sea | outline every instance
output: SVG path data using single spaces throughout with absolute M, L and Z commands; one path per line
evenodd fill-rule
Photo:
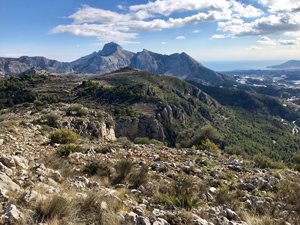
M 287 61 L 288 60 L 262 60 L 258 61 L 201 61 L 201 64 L 206 67 L 213 70 L 218 72 L 222 72 L 238 70 L 272 70 L 269 68 L 267 68 L 267 66 L 278 65 L 283 63 Z

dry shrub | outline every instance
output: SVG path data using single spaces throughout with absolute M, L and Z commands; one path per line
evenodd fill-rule
M 39 201 L 36 206 L 35 211 L 36 220 L 39 222 L 45 222 L 49 220 L 57 219 L 61 219 L 68 216 L 72 213 L 72 206 L 71 202 L 67 199 L 61 196 L 52 196 L 54 197 L 50 200 L 48 199 Z
M 90 192 L 85 198 L 83 197 L 76 200 L 78 201 L 76 205 L 77 209 L 77 216 L 79 221 L 85 224 L 90 224 L 109 225 L 107 224 L 115 225 L 120 224 L 120 222 L 118 216 L 118 212 L 120 208 L 120 202 L 119 204 L 116 200 L 110 199 L 106 199 L 98 193 Z M 106 208 L 102 208 L 101 204 L 103 205 L 104 202 L 106 202 Z
M 120 160 L 122 161 L 118 161 L 114 166 L 115 170 L 116 170 L 117 176 L 113 179 L 112 183 L 113 185 L 118 184 L 123 182 L 127 176 L 131 171 L 133 167 L 133 163 L 131 161 L 125 160 Z
M 93 176 L 96 175 L 102 177 L 110 177 L 112 173 L 113 172 L 111 167 L 108 163 L 103 161 L 104 160 L 97 159 L 93 159 L 85 165 L 83 172 L 89 175 L 89 176 Z
M 148 167 L 147 165 L 143 165 L 138 169 L 134 171 L 134 172 L 130 174 L 129 179 L 129 181 L 133 186 L 138 187 L 144 184 L 148 181 Z

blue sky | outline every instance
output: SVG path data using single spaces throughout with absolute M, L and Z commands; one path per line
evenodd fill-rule
M 72 61 L 80 57 L 102 49 L 103 45 L 108 42 L 113 41 L 121 45 L 124 49 L 136 52 L 146 49 L 163 54 L 169 54 L 177 52 L 185 52 L 200 61 L 271 60 L 281 60 L 300 59 L 300 0 L 294 0 L 189 0 L 113 0 L 109 1 L 97 0 L 54 0 L 50 1 L 36 0 L 0 0 L 0 27 L 1 31 L 0 40 L 0 57 L 18 57 L 22 55 L 35 56 L 41 56 L 62 61 Z

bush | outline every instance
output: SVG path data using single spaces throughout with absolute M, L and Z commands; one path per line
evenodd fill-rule
M 295 164 L 300 164 L 300 155 L 298 154 L 294 155 L 294 157 L 292 159 Z
M 84 173 L 85 173 L 91 176 L 96 175 L 100 176 L 101 177 L 110 177 L 112 173 L 112 168 L 107 163 L 102 161 L 103 160 L 96 159 L 94 159 L 88 163 L 84 168 Z
M 151 139 L 151 141 L 149 138 L 145 137 L 137 137 L 136 139 L 135 137 L 134 143 L 137 144 L 146 144 L 144 145 L 154 144 L 156 146 L 160 147 L 164 146 L 164 143 L 159 141 L 155 139 Z
M 119 137 L 117 140 L 118 143 L 121 143 L 123 148 L 127 148 L 131 147 L 133 143 L 126 137 Z
M 202 128 L 199 134 L 194 137 L 189 145 L 189 147 L 194 146 L 199 146 L 203 143 L 202 142 L 207 140 L 207 139 L 212 142 L 213 141 L 219 139 L 220 136 L 218 132 L 214 127 L 210 126 L 206 126 Z
M 207 150 L 212 153 L 216 155 L 219 155 L 220 153 L 219 147 L 208 139 L 202 141 L 200 146 L 198 147 L 201 149 Z
M 66 198 L 59 196 L 55 196 L 49 201 L 50 200 L 45 200 L 38 202 L 35 211 L 36 211 L 37 219 L 38 222 L 45 222 L 54 218 L 61 219 L 66 216 L 70 215 L 72 209 L 70 203 Z
M 88 115 L 89 112 L 88 109 L 84 108 L 83 105 L 79 104 L 73 104 L 75 105 L 71 105 L 68 109 L 67 108 L 66 115 L 70 116 L 74 114 L 79 117 L 82 117 Z
M 84 108 L 81 108 L 81 109 L 77 111 L 76 116 L 81 117 L 87 116 L 89 112 L 88 109 Z
M 45 103 L 39 100 L 34 100 L 34 102 L 33 103 L 37 106 L 43 106 L 44 104 Z
M 67 156 L 71 153 L 78 152 L 85 153 L 86 151 L 85 149 L 78 145 L 66 145 L 62 147 L 55 152 L 60 156 Z
M 224 150 L 225 152 L 226 153 L 230 155 L 233 155 L 240 156 L 244 159 L 247 159 L 248 157 L 247 153 L 244 150 L 244 149 L 239 146 L 235 145 L 231 145 L 233 146 L 226 146 Z
M 50 114 L 46 116 L 47 121 L 47 125 L 49 125 L 51 127 L 57 127 L 59 118 L 60 118 L 59 115 L 58 115 L 54 113 L 50 113 Z
M 165 199 L 166 207 L 170 209 L 174 209 L 175 207 L 182 208 L 183 208 L 189 211 L 193 208 L 199 207 L 201 204 L 200 200 L 196 197 L 194 197 L 196 194 L 196 190 L 195 186 L 193 182 L 190 178 L 182 176 L 180 177 L 174 181 L 172 188 L 172 194 L 174 194 L 170 196 Z
M 254 155 L 253 159 L 257 165 L 261 168 L 267 168 L 280 169 L 284 169 L 286 167 L 284 163 L 279 161 L 277 162 L 273 162 L 269 157 L 265 156 L 264 156 L 259 153 L 259 154 Z
M 176 196 L 167 197 L 166 200 L 166 207 L 170 209 L 174 209 L 175 207 L 182 208 L 186 209 L 186 210 L 190 211 L 194 208 L 196 208 L 200 206 L 201 204 L 200 200 L 191 196 L 187 195 L 182 195 L 184 196 L 174 197 Z
M 129 161 L 125 160 L 122 160 L 118 162 L 114 165 L 117 175 L 118 176 L 114 178 L 112 182 L 113 185 L 118 184 L 124 181 L 124 180 L 131 171 L 133 167 L 133 163 Z
M 148 181 L 148 166 L 146 165 L 142 165 L 138 170 L 131 174 L 130 173 L 129 181 L 134 187 L 138 187 L 144 184 Z
M 49 139 L 50 137 L 50 142 L 53 143 L 67 144 L 74 143 L 78 141 L 78 136 L 72 131 L 68 129 L 58 129 L 50 134 Z

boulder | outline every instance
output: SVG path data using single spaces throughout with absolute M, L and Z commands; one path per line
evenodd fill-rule
M 13 156 L 13 160 L 14 160 L 16 166 L 23 169 L 28 169 L 28 160 L 26 158 L 19 156 Z
M 13 173 L 13 171 L 9 168 L 5 166 L 5 165 L 0 162 L 0 172 L 2 172 L 8 176 L 11 176 Z
M 5 174 L 1 172 L 0 173 L 0 190 L 4 192 L 2 193 L 6 193 L 6 191 L 11 190 L 16 191 L 20 191 L 20 189 L 19 185 L 15 183 L 12 179 Z
M 15 205 L 11 204 L 7 207 L 7 208 L 4 213 L 5 214 L 1 216 L 1 219 L 7 221 L 8 224 L 14 222 L 18 222 L 16 221 L 21 222 L 24 218 L 24 214 L 19 211 Z
M 5 156 L 1 156 L 0 158 L 0 162 L 4 165 L 9 168 L 15 167 L 16 165 L 14 159 L 11 157 Z

